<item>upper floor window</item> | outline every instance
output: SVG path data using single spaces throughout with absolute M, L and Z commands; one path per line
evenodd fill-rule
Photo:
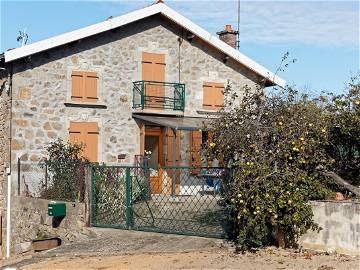
M 142 80 L 146 81 L 165 82 L 165 71 L 166 67 L 165 60 L 165 54 L 161 54 L 144 52 L 142 54 Z M 159 83 L 146 83 L 144 88 L 145 96 L 145 104 L 147 107 L 151 107 L 159 109 L 163 109 L 165 101 L 164 99 L 165 95 L 165 88 L 163 84 Z
M 95 103 L 98 99 L 98 77 L 96 72 L 73 71 L 71 76 L 72 78 L 72 87 L 71 100 L 76 101 Z
M 206 82 L 204 82 L 203 87 L 203 107 L 204 109 L 215 110 L 220 110 L 224 105 L 224 84 L 222 83 Z

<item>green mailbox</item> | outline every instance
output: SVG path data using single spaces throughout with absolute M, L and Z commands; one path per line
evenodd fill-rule
M 66 205 L 67 204 L 63 203 L 52 202 L 48 204 L 48 215 L 50 216 L 57 217 L 62 216 L 66 216 Z

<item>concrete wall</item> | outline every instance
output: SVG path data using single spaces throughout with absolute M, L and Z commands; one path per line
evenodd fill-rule
M 319 233 L 310 231 L 300 239 L 300 244 L 305 248 L 323 251 L 334 252 L 351 255 L 360 255 L 360 202 L 348 202 L 326 201 L 316 201 L 311 203 L 314 214 L 314 219 L 322 229 Z
M 48 215 L 48 200 L 15 196 L 12 199 L 12 211 L 11 216 L 12 224 L 12 228 L 11 232 L 12 236 L 12 241 L 11 248 L 12 253 L 19 253 L 27 251 L 26 248 L 30 246 L 30 241 L 36 239 L 40 234 L 52 237 L 60 237 L 64 243 L 70 242 L 76 239 L 89 237 L 87 236 L 92 233 L 85 227 L 85 205 L 82 203 L 66 203 L 66 216 L 57 228 L 53 228 L 53 218 Z

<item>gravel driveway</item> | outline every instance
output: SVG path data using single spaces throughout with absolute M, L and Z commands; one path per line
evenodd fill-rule
M 281 250 L 274 248 L 263 249 L 255 253 L 236 254 L 230 244 L 223 240 L 204 238 L 133 231 L 110 229 L 94 229 L 98 236 L 81 242 L 64 245 L 52 250 L 35 254 L 30 258 L 21 261 L 11 266 L 20 269 L 74 269 L 78 270 L 83 269 L 192 269 L 270 269 L 305 269 L 328 270 L 338 269 L 355 270 L 360 269 L 359 258 L 337 255 L 329 255 L 306 252 L 297 252 L 289 250 Z

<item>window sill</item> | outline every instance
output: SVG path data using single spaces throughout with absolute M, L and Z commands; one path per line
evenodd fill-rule
M 107 107 L 105 103 L 98 102 L 94 103 L 84 102 L 70 101 L 64 102 L 64 104 L 67 107 L 73 107 L 90 108 L 97 108 L 106 109 Z
M 220 111 L 218 110 L 200 109 L 202 110 L 197 110 L 197 113 L 200 114 L 209 114 L 216 115 L 220 114 Z

